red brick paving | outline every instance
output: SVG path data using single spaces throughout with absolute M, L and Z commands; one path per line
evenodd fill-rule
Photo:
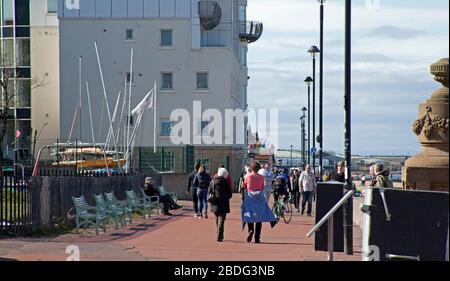
M 44 239 L 25 240 L 16 239 L 0 240 L 0 257 L 22 260 L 65 260 L 67 256 L 64 249 L 69 245 L 79 245 L 81 252 L 81 260 L 147 260 L 180 261 L 324 261 L 328 258 L 326 252 L 314 252 L 314 237 L 306 238 L 306 234 L 313 226 L 314 218 L 305 216 L 295 213 L 291 223 L 287 225 L 282 221 L 272 230 L 269 224 L 264 224 L 260 244 L 246 242 L 246 231 L 242 231 L 240 213 L 240 197 L 236 194 L 232 200 L 232 213 L 228 215 L 225 225 L 225 239 L 223 243 L 216 242 L 216 230 L 214 214 L 210 214 L 209 219 L 197 219 L 193 217 L 192 202 L 181 202 L 185 207 L 178 211 L 174 211 L 175 216 L 171 217 L 155 215 L 145 220 L 138 218 L 132 225 L 116 230 L 110 224 L 106 234 L 102 233 L 98 236 L 94 235 L 92 230 L 84 231 L 80 234 L 73 234 L 63 235 L 54 239 Z M 335 261 L 361 261 L 361 248 L 362 234 L 359 228 L 355 226 L 354 231 L 355 256 L 347 256 L 341 253 L 335 253 Z

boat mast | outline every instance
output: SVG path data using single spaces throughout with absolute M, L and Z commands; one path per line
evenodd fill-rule
M 134 50 L 132 47 L 131 52 L 130 65 L 129 82 L 128 100 L 129 98 L 128 106 L 128 111 L 127 130 L 127 141 L 126 154 L 129 154 L 130 148 L 130 136 L 131 116 L 131 101 L 132 91 L 133 71 L 133 62 Z M 128 160 L 125 164 L 126 169 L 126 173 L 129 173 L 129 164 Z
M 100 73 L 103 90 L 108 116 L 110 124 L 110 129 L 114 128 L 113 127 L 111 116 L 110 108 L 109 107 L 107 95 L 106 88 L 104 80 L 102 68 L 99 55 L 98 49 L 97 42 L 94 43 L 96 53 L 99 70 Z M 121 166 L 119 154 L 117 149 L 117 145 L 116 138 L 113 130 L 112 132 L 112 136 L 114 144 L 116 157 L 118 162 L 119 171 L 122 172 L 122 168 Z
M 87 80 L 86 83 L 86 87 L 88 103 L 89 113 L 91 128 L 92 137 L 92 141 L 95 145 L 95 137 L 93 124 L 92 111 L 91 106 L 90 95 L 89 84 Z

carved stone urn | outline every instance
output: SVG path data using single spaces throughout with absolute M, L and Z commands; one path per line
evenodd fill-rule
M 441 83 L 443 87 L 434 92 L 430 98 L 424 103 L 419 105 L 419 118 L 413 123 L 413 131 L 418 137 L 423 149 L 421 153 L 407 160 L 402 173 L 403 186 L 405 189 L 420 190 L 442 191 L 449 192 L 449 74 L 448 70 L 449 60 L 446 58 L 440 60 L 431 66 L 431 73 L 435 76 L 435 80 Z

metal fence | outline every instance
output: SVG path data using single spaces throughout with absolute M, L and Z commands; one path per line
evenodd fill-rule
M 38 224 L 33 215 L 35 212 L 35 207 L 33 203 L 35 195 L 33 191 L 29 187 L 28 181 L 24 181 L 19 177 L 10 176 L 1 174 L 0 191 L 0 233 L 29 233 L 36 230 Z
M 186 173 L 192 171 L 194 164 L 194 146 L 187 146 L 185 147 L 158 147 L 155 153 L 153 148 L 144 147 L 140 147 L 137 152 L 138 152 L 138 163 L 135 162 L 138 167 L 134 167 L 140 172 L 163 172 Z

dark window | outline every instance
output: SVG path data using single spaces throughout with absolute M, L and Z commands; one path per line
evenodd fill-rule
M 57 0 L 47 0 L 47 12 L 50 13 L 57 13 Z
M 17 78 L 31 78 L 31 72 L 30 68 L 16 68 L 16 74 Z
M 172 40 L 172 30 L 161 30 L 161 46 L 166 47 L 171 47 L 173 43 Z
M 166 90 L 172 90 L 173 88 L 173 73 L 162 73 L 162 80 L 161 89 Z
M 197 89 L 208 89 L 208 73 L 197 73 Z
M 31 110 L 26 108 L 19 108 L 17 109 L 16 110 L 16 115 L 17 119 L 31 119 Z
M 133 40 L 134 38 L 133 29 L 127 29 L 126 32 L 126 40 Z
M 30 25 L 30 18 L 29 9 L 30 11 L 29 4 L 30 0 L 16 0 L 15 10 L 16 18 L 16 26 L 19 25 L 26 25 L 26 26 Z
M 26 37 L 26 38 L 30 37 L 30 28 L 28 27 L 16 27 L 16 37 Z
M 14 37 L 13 28 L 11 27 L 4 27 L 3 30 L 3 37 L 6 38 L 10 38 Z

